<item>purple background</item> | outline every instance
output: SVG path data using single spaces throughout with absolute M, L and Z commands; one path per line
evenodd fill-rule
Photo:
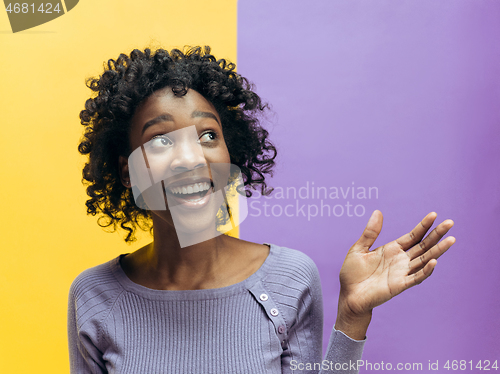
M 287 217 L 264 216 L 263 204 L 281 205 L 273 210 L 276 215 L 288 204 L 296 204 L 295 199 L 251 199 L 261 212 L 249 206 L 249 216 L 240 228 L 241 238 L 258 242 L 268 242 L 302 250 L 317 263 L 322 279 L 325 315 L 324 349 L 335 320 L 339 287 L 338 274 L 346 253 L 360 235 L 372 211 L 379 208 L 384 214 L 384 227 L 375 247 L 397 238 L 410 230 L 430 211 L 437 211 L 439 222 L 449 217 L 456 222 L 450 233 L 458 241 L 438 262 L 436 270 L 426 282 L 405 292 L 374 310 L 363 358 L 371 362 L 423 363 L 424 372 L 428 372 L 428 362 L 439 360 L 440 373 L 446 360 L 490 360 L 500 360 L 500 299 L 498 287 L 500 283 L 499 223 L 500 213 L 500 0 L 327 1 L 239 0 L 238 5 L 238 71 L 256 84 L 256 91 L 272 105 L 274 115 L 266 122 L 279 152 L 276 174 L 269 182 L 274 187 L 303 187 L 307 183 L 327 187 L 378 187 L 378 198 L 325 200 L 329 205 L 362 204 L 366 209 L 365 216 L 313 217 Z M 298 199 L 300 204 L 320 205 L 320 199 Z

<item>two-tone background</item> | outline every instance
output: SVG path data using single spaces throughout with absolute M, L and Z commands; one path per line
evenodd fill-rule
M 67 295 L 72 280 L 85 269 L 142 246 L 152 239 L 145 235 L 130 247 L 124 244 L 121 234 L 108 234 L 96 225 L 96 217 L 86 217 L 84 189 L 80 181 L 84 159 L 76 150 L 83 129 L 77 117 L 91 91 L 84 86 L 84 78 L 102 73 L 103 61 L 145 46 L 170 48 L 188 45 L 211 45 L 215 55 L 237 62 L 238 71 L 255 83 L 257 92 L 272 105 L 273 114 L 264 122 L 279 150 L 275 177 L 269 181 L 276 190 L 274 197 L 249 199 L 249 216 L 239 229 L 240 238 L 291 247 L 307 253 L 317 263 L 322 279 L 325 314 L 325 345 L 335 320 L 339 271 L 347 250 L 357 240 L 374 208 L 384 212 L 384 227 L 376 246 L 406 234 L 427 212 L 437 211 L 439 220 L 454 219 L 457 242 L 440 260 L 430 279 L 374 310 L 363 358 L 372 363 L 423 363 L 423 372 L 430 372 L 427 364 L 438 361 L 441 373 L 446 360 L 467 361 L 467 372 L 481 360 L 500 361 L 500 291 L 500 228 L 500 0 L 336 0 L 332 1 L 194 0 L 177 1 L 81 0 L 68 14 L 36 27 L 12 34 L 6 11 L 0 12 L 0 169 L 1 173 L 0 340 L 0 373 L 60 373 L 69 371 L 66 331 Z

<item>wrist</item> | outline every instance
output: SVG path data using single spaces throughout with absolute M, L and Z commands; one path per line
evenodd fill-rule
M 339 304 L 337 316 L 335 324 L 335 329 L 342 332 L 351 338 L 355 340 L 364 340 L 366 337 L 366 333 L 372 317 L 372 310 L 356 313 L 341 299 L 339 299 Z

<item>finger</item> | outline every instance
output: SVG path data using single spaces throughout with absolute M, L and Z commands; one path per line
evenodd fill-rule
M 375 210 L 372 214 L 361 236 L 351 249 L 352 251 L 368 252 L 370 247 L 371 247 L 380 233 L 382 228 L 383 220 L 383 215 L 379 210 Z
M 437 263 L 437 259 L 432 259 L 420 270 L 414 273 L 407 276 L 406 279 L 405 289 L 407 289 L 421 283 L 431 275 Z
M 400 237 L 396 241 L 404 251 L 406 251 L 417 243 L 420 242 L 432 225 L 437 216 L 436 212 L 432 212 L 427 214 L 415 228 L 408 233 Z
M 426 238 L 415 245 L 407 252 L 408 255 L 411 261 L 419 256 L 420 256 L 431 248 L 438 243 L 447 232 L 453 227 L 454 223 L 452 220 L 449 219 L 444 221 L 435 228 Z
M 410 267 L 409 275 L 413 274 L 419 271 L 423 268 L 432 260 L 436 260 L 450 248 L 457 240 L 451 236 L 446 238 L 442 241 L 435 245 L 427 251 L 422 255 L 411 260 L 409 265 Z

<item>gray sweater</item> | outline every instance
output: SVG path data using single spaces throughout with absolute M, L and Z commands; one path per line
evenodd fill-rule
M 214 289 L 174 291 L 150 289 L 132 282 L 120 267 L 121 255 L 108 262 L 83 271 L 72 283 L 69 294 L 68 331 L 71 373 L 157 374 L 161 373 L 192 374 L 327 373 L 358 373 L 355 364 L 361 357 L 366 339 L 361 341 L 354 340 L 333 328 L 325 358 L 322 360 L 323 311 L 321 285 L 317 267 L 307 255 L 295 250 L 270 244 L 270 254 L 260 268 L 246 280 L 226 287 Z

